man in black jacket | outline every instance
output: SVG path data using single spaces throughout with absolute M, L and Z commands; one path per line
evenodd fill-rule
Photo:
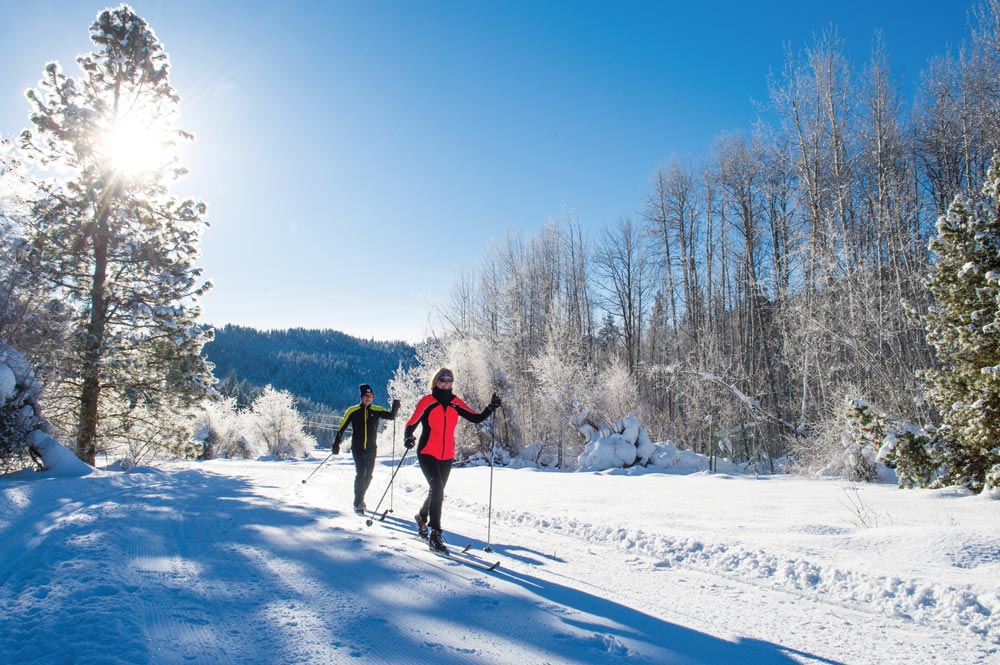
M 332 449 L 333 454 L 339 454 L 341 438 L 348 424 L 352 426 L 351 449 L 356 469 L 356 475 L 354 487 L 354 511 L 362 515 L 366 512 L 365 494 L 371 482 L 376 461 L 378 424 L 379 419 L 395 419 L 400 403 L 398 399 L 393 400 L 391 410 L 372 404 L 374 395 L 370 384 L 360 384 L 360 402 L 346 410 L 336 434 Z

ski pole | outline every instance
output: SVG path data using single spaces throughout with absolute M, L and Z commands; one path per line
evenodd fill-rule
M 306 484 L 309 479 L 335 454 L 331 451 L 330 455 L 326 456 L 328 457 L 322 461 L 320 465 L 319 465 L 306 478 L 302 480 L 302 484 Z
M 491 441 L 490 472 L 489 495 L 487 543 L 483 550 L 487 552 L 492 552 L 491 543 L 492 500 L 493 486 L 493 476 L 495 461 L 495 451 L 496 439 L 495 434 L 496 420 L 495 415 L 491 424 Z
M 395 450 L 396 428 L 395 417 L 393 420 L 392 447 L 392 456 L 391 458 L 394 465 L 395 463 Z M 390 480 L 390 506 L 387 512 L 394 512 L 393 508 L 394 504 L 394 485 Z
M 406 449 L 395 468 L 391 476 L 389 483 L 372 514 L 366 521 L 366 525 L 371 526 L 374 520 L 373 519 L 378 512 L 382 502 L 392 486 L 394 479 L 406 456 L 410 449 Z M 379 517 L 380 522 L 384 520 L 389 511 L 388 510 Z

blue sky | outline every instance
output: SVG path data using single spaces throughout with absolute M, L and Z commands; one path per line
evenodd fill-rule
M 184 101 L 181 125 L 198 136 L 182 158 L 193 174 L 177 185 L 177 192 L 207 201 L 211 226 L 204 236 L 202 264 L 217 287 L 204 299 L 206 321 L 270 328 L 334 328 L 362 338 L 420 340 L 427 332 L 431 308 L 444 304 L 459 271 L 478 265 L 492 242 L 512 231 L 533 234 L 549 219 L 574 216 L 591 235 L 640 209 L 653 170 L 673 155 L 703 157 L 721 131 L 749 129 L 767 96 L 767 74 L 782 67 L 786 43 L 798 52 L 829 24 L 836 26 L 858 68 L 865 62 L 875 30 L 882 30 L 895 71 L 911 86 L 930 57 L 957 49 L 968 34 L 969 1 L 721 2 L 299 2 L 152 0 L 131 3 L 162 40 L 173 63 L 172 82 Z M 37 83 L 46 62 L 58 59 L 71 74 L 79 73 L 72 58 L 90 49 L 88 28 L 105 3 L 0 1 L 0 133 L 10 138 L 29 125 L 23 91 Z

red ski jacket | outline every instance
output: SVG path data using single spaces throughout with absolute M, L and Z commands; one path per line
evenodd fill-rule
M 411 436 L 419 423 L 423 425 L 417 448 L 417 453 L 431 456 L 441 460 L 449 460 L 455 457 L 455 447 L 454 432 L 459 416 L 473 423 L 481 422 L 490 416 L 492 411 L 488 405 L 480 414 L 475 412 L 462 400 L 448 391 L 435 388 L 431 394 L 426 395 L 419 400 L 413 414 L 405 425 L 404 436 Z

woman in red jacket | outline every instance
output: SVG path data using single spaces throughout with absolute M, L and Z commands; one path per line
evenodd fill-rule
M 454 375 L 450 369 L 442 368 L 434 376 L 431 382 L 431 393 L 420 398 L 404 429 L 404 443 L 407 449 L 417 445 L 418 460 L 422 471 L 429 485 L 428 495 L 415 518 L 420 535 L 428 538 L 429 547 L 434 551 L 443 552 L 447 551 L 442 538 L 441 519 L 444 491 L 454 458 L 455 450 L 454 430 L 460 416 L 473 423 L 480 423 L 490 416 L 501 404 L 501 399 L 494 393 L 490 402 L 482 412 L 476 413 L 461 399 L 453 394 Z M 415 440 L 414 433 L 418 423 L 423 425 L 419 441 Z

